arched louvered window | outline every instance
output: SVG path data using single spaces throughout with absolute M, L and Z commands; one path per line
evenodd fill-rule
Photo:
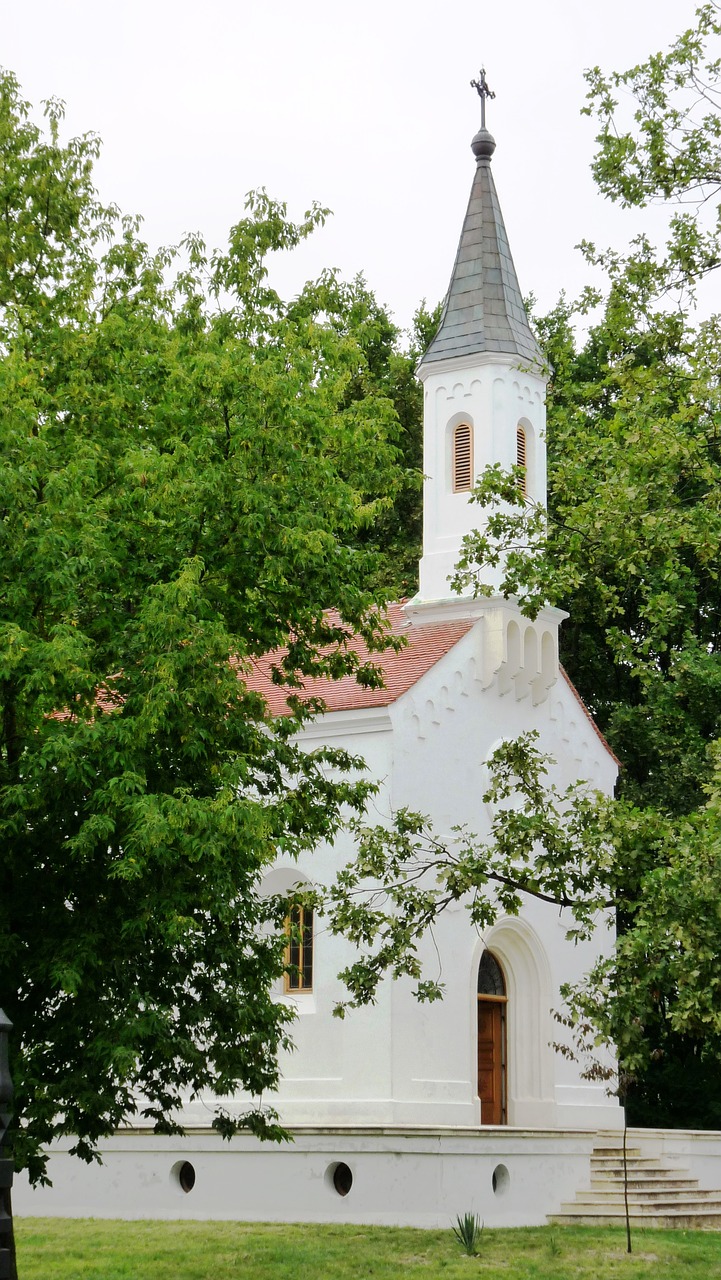
M 288 944 L 286 952 L 286 967 L 285 983 L 287 991 L 295 992 L 302 991 L 307 992 L 313 990 L 313 908 L 299 904 L 292 904 L 286 922 L 286 930 L 288 934 Z
M 525 429 L 518 425 L 517 432 L 517 449 L 516 464 L 519 469 L 519 474 L 517 478 L 518 488 L 525 498 L 527 491 L 527 443 Z
M 469 423 L 461 423 L 455 427 L 453 434 L 453 492 L 469 491 L 472 487 L 473 471 L 472 429 Z

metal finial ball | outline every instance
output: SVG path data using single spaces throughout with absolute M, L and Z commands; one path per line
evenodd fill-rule
M 471 143 L 472 150 L 477 159 L 484 158 L 490 160 L 495 150 L 496 146 L 495 140 L 488 130 L 483 127 L 476 133 Z

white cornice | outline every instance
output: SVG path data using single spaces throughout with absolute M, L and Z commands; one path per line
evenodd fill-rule
M 434 374 L 446 378 L 449 373 L 483 367 L 498 366 L 537 378 L 545 387 L 549 376 L 541 367 L 522 360 L 514 353 L 488 351 L 460 356 L 451 356 L 441 360 L 436 360 L 425 363 L 421 361 L 416 369 L 416 376 L 423 383 Z
M 325 712 L 310 723 L 296 736 L 299 741 L 307 742 L 312 739 L 323 741 L 333 738 L 353 735 L 387 732 L 392 731 L 392 723 L 389 708 L 372 707 L 348 709 Z
M 448 622 L 481 618 L 502 609 L 514 612 L 520 612 L 518 601 L 515 597 L 505 597 L 499 593 L 490 597 L 459 597 L 424 600 L 415 597 L 403 606 L 403 610 L 412 625 L 422 626 L 429 623 Z M 558 625 L 570 615 L 566 611 L 547 605 L 540 609 L 537 617 L 544 621 Z

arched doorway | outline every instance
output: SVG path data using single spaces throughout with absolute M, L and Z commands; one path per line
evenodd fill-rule
M 477 992 L 478 1025 L 477 1038 L 478 1064 L 478 1092 L 481 1102 L 481 1124 L 504 1125 L 507 1121 L 506 1044 L 506 1012 L 507 1004 L 506 985 L 501 967 L 493 954 L 485 949 L 479 962 Z

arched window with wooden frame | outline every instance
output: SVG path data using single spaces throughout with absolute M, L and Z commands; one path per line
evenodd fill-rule
M 521 493 L 525 498 L 527 495 L 527 471 L 528 453 L 526 432 L 523 426 L 518 425 L 516 435 L 516 465 L 518 469 L 517 480 L 517 485 Z
M 286 921 L 288 940 L 286 956 L 285 988 L 287 992 L 310 992 L 313 988 L 313 907 L 295 903 L 290 908 Z
M 473 437 L 471 424 L 464 422 L 455 426 L 453 433 L 453 450 L 452 454 L 453 482 L 453 492 L 471 491 L 473 481 Z

